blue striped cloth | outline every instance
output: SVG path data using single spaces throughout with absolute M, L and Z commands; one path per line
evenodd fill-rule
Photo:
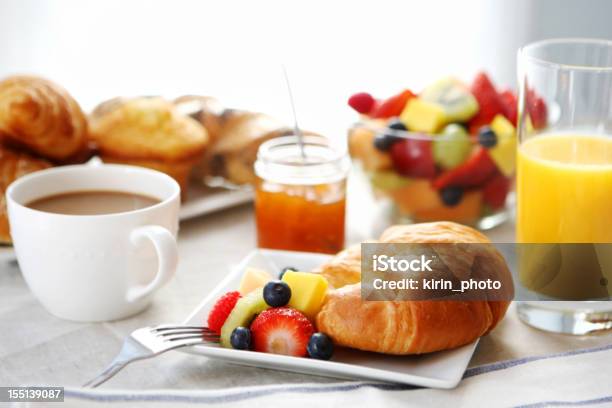
M 117 406 L 149 406 L 160 407 L 202 404 L 208 406 L 247 407 L 284 405 L 292 408 L 320 406 L 375 406 L 394 407 L 429 406 L 538 407 L 561 406 L 612 406 L 612 344 L 603 346 L 574 350 L 557 354 L 533 356 L 469 368 L 459 386 L 452 390 L 434 390 L 404 385 L 367 382 L 342 382 L 326 384 L 301 384 L 260 386 L 201 391 L 183 391 L 163 390 L 138 392 L 134 391 L 66 389 L 64 406 L 84 407 L 108 403 Z

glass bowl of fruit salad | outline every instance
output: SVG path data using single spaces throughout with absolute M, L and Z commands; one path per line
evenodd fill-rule
M 488 229 L 508 220 L 515 168 L 517 104 L 516 95 L 511 90 L 498 91 L 485 73 L 479 73 L 470 85 L 452 77 L 444 78 L 430 85 L 418 94 L 405 90 L 385 100 L 377 100 L 367 93 L 354 94 L 348 104 L 361 114 L 361 120 L 350 128 L 348 138 L 350 154 L 368 179 L 376 197 L 392 200 L 394 218 L 410 222 L 421 222 L 447 220 Z M 531 121 L 541 126 L 545 125 L 546 109 L 539 103 L 532 103 Z

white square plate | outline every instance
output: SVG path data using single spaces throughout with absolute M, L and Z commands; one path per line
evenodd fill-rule
M 180 350 L 184 352 L 224 360 L 231 363 L 324 376 L 349 379 L 362 379 L 409 384 L 420 386 L 438 388 L 453 388 L 458 384 L 474 352 L 478 340 L 468 345 L 456 349 L 417 356 L 393 356 L 338 348 L 330 361 L 325 361 L 248 351 L 243 351 L 223 348 L 216 346 L 201 345 Z M 228 291 L 237 290 L 242 275 L 247 267 L 261 268 L 275 274 L 284 267 L 290 266 L 303 270 L 312 270 L 328 259 L 329 255 L 295 252 L 267 250 L 255 250 L 248 255 L 200 304 L 183 323 L 191 325 L 201 325 L 205 322 L 210 309 L 219 296 Z

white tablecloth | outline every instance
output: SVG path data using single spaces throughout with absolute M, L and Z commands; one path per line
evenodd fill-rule
M 313 406 L 316 401 L 328 405 L 406 406 L 430 404 L 437 406 L 494 406 L 551 404 L 555 401 L 582 404 L 612 404 L 612 334 L 578 337 L 549 334 L 528 327 L 519 322 L 513 309 L 492 333 L 482 338 L 464 379 L 455 390 L 412 389 L 404 386 L 339 381 L 333 379 L 230 365 L 218 361 L 171 352 L 154 359 L 134 363 L 94 392 L 77 388 L 108 364 L 118 351 L 124 337 L 135 328 L 167 322 L 180 322 L 241 258 L 255 247 L 255 237 L 252 206 L 246 205 L 182 224 L 179 242 L 181 260 L 176 278 L 159 292 L 153 305 L 141 315 L 121 321 L 97 324 L 79 324 L 58 319 L 48 314 L 30 294 L 15 264 L 0 264 L 0 386 L 48 384 L 66 386 L 66 402 L 76 407 L 99 401 L 113 402 L 119 405 L 150 406 L 154 400 L 161 406 L 183 403 L 228 404 L 232 406 L 266 406 L 281 401 L 288 406 Z M 513 226 L 507 225 L 489 233 L 498 242 L 511 241 Z M 358 230 L 351 230 L 350 241 L 363 239 Z

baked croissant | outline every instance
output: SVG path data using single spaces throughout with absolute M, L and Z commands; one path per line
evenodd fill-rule
M 0 146 L 0 243 L 7 244 L 11 243 L 6 205 L 5 193 L 8 186 L 16 179 L 28 173 L 50 167 L 50 163 L 44 160 L 35 158 L 25 153 L 17 152 L 5 147 Z
M 87 120 L 78 104 L 64 89 L 49 81 L 38 77 L 30 76 L 12 76 L 0 82 L 0 140 L 6 144 L 25 148 L 42 157 L 58 161 L 64 161 L 81 152 L 86 148 L 87 140 Z
M 492 330 L 503 317 L 509 305 L 509 301 L 490 301 L 484 300 L 470 301 L 448 300 L 394 301 L 363 301 L 361 294 L 361 286 L 358 282 L 329 292 L 325 303 L 317 316 L 317 325 L 319 330 L 327 334 L 339 345 L 369 351 L 398 355 L 427 353 L 461 346 L 469 343 Z M 485 236 L 469 227 L 449 222 L 430 223 L 391 227 L 382 234 L 380 242 L 405 243 L 491 243 Z M 507 279 L 511 276 L 503 256 L 491 245 L 484 245 L 482 255 L 489 267 L 495 268 L 500 276 Z

